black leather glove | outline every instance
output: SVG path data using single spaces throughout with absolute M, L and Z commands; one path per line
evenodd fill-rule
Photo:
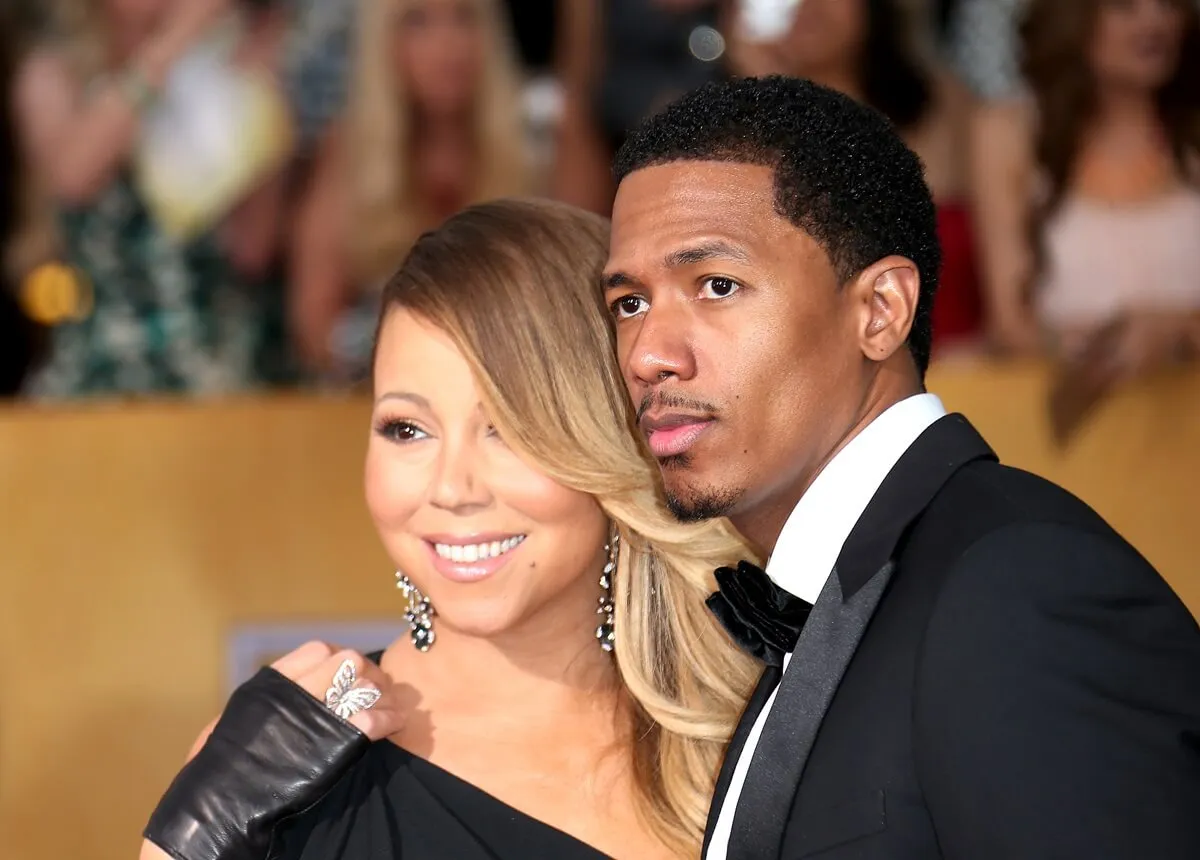
M 371 743 L 365 734 L 339 717 L 289 679 L 273 669 L 265 667 L 235 691 L 205 745 L 175 778 L 150 818 L 144 837 L 177 860 L 265 860 L 276 828 L 285 819 L 307 809 L 321 799 L 367 750 Z

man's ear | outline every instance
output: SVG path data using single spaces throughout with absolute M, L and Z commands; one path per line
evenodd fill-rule
M 899 256 L 889 256 L 864 269 L 851 285 L 856 303 L 860 310 L 858 332 L 860 347 L 865 357 L 874 361 L 885 361 L 904 346 L 913 325 L 920 292 L 920 276 L 916 265 L 909 259 Z

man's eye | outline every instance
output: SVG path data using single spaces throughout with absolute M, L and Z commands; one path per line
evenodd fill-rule
M 630 318 L 646 311 L 646 303 L 644 299 L 636 295 L 627 295 L 617 299 L 610 305 L 610 309 L 614 317 L 619 320 Z
M 706 278 L 702 283 L 700 294 L 702 298 L 715 299 L 727 298 L 737 292 L 741 286 L 738 282 L 726 277 L 717 276 Z

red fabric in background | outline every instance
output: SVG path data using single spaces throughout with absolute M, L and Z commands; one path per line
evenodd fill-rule
M 981 333 L 983 322 L 980 282 L 970 210 L 964 202 L 940 203 L 937 209 L 937 227 L 942 250 L 942 269 L 932 315 L 934 351 L 941 344 L 977 336 Z

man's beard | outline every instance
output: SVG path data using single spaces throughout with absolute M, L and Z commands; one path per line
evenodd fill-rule
M 667 488 L 666 497 L 668 508 L 676 519 L 682 522 L 694 522 L 726 516 L 736 505 L 743 494 L 742 490 L 729 488 L 723 489 L 711 487 L 702 490 L 687 488 L 686 497 Z M 659 459 L 660 466 L 664 473 L 673 471 L 686 469 L 691 463 L 687 452 Z

